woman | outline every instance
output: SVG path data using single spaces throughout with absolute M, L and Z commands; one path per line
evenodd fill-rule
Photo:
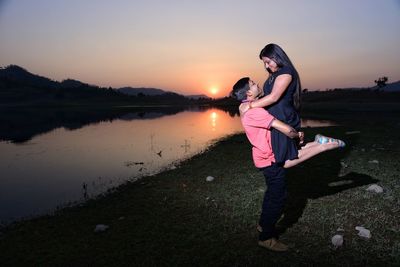
M 266 81 L 263 88 L 265 96 L 258 100 L 248 103 L 247 108 L 261 107 L 265 107 L 272 116 L 292 126 L 295 130 L 299 131 L 301 127 L 299 113 L 301 88 L 300 79 L 297 71 L 287 55 L 281 47 L 275 44 L 267 44 L 261 51 L 259 57 L 263 62 L 266 69 L 269 73 L 269 77 Z M 275 156 L 276 162 L 283 165 L 285 161 L 298 158 L 298 140 L 292 139 L 276 130 L 271 131 L 272 146 Z

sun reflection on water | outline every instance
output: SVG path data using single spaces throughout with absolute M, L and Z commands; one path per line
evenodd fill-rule
M 216 112 L 214 112 L 216 111 L 212 112 L 210 116 L 211 120 L 212 131 L 215 131 L 216 129 L 216 123 L 217 117 L 218 117 Z

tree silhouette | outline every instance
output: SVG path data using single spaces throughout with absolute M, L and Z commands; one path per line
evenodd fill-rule
M 387 80 L 388 82 L 388 77 L 384 76 L 385 77 L 381 77 L 377 80 L 375 80 L 375 82 L 379 88 L 386 86 Z

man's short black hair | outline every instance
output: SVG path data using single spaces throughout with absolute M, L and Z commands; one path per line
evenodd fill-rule
M 249 84 L 250 77 L 244 77 L 237 81 L 233 87 L 233 89 L 229 95 L 239 101 L 242 101 L 246 99 L 247 97 L 247 96 L 246 92 L 250 89 Z

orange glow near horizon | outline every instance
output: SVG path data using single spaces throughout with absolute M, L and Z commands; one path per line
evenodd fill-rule
M 211 93 L 209 94 L 215 95 L 219 92 L 218 88 L 214 87 L 212 87 L 213 88 L 210 88 L 209 92 Z

